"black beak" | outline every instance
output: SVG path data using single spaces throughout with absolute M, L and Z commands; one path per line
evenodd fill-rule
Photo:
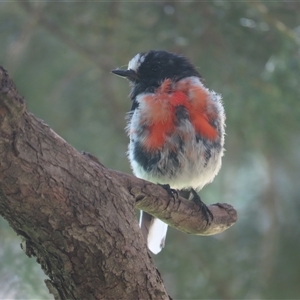
M 116 69 L 111 71 L 112 73 L 122 77 L 126 77 L 129 80 L 134 81 L 138 78 L 137 74 L 134 70 L 130 69 L 126 70 L 118 69 Z

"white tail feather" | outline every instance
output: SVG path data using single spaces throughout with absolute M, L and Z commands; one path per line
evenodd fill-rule
M 150 228 L 149 227 L 149 232 L 147 240 L 148 248 L 155 254 L 159 253 L 161 251 L 165 244 L 166 235 L 168 226 L 167 224 L 156 218 L 154 218 L 153 222 Z
M 147 229 L 148 232 L 147 237 L 147 245 L 149 249 L 152 253 L 157 254 L 161 251 L 164 246 L 167 232 L 168 225 L 160 220 L 156 218 L 153 217 Z M 140 219 L 140 227 L 142 228 L 143 217 L 143 213 L 141 210 Z

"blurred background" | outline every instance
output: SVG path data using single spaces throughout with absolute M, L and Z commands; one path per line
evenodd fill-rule
M 109 73 L 112 68 L 125 66 L 136 53 L 153 49 L 162 49 L 185 55 L 197 66 L 208 87 L 222 94 L 227 116 L 226 150 L 221 171 L 213 183 L 205 187 L 200 194 L 205 203 L 228 202 L 238 210 L 239 220 L 233 227 L 221 234 L 210 237 L 189 236 L 173 229 L 169 230 L 165 249 L 154 258 L 169 293 L 175 299 L 300 299 L 300 181 L 300 1 L 162 1 L 158 2 L 128 1 L 95 2 L 85 1 L 38 1 L 0 1 L 0 63 L 9 73 L 27 102 L 28 110 L 48 124 L 61 136 L 80 151 L 85 150 L 97 156 L 107 167 L 131 173 L 126 156 L 128 139 L 124 131 L 126 113 L 130 107 L 128 82 Z M 43 282 L 45 278 L 34 258 L 29 259 L 20 248 L 21 239 L 9 227 L 5 220 L 0 219 L 0 299 L 53 299 Z

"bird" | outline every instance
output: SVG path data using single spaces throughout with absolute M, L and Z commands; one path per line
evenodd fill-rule
M 179 195 L 191 200 L 198 204 L 204 212 L 208 220 L 212 215 L 207 206 L 202 202 L 198 193 L 205 185 L 213 181 L 221 167 L 224 152 L 225 114 L 221 95 L 207 88 L 204 84 L 204 80 L 194 65 L 185 56 L 162 50 L 149 50 L 151 51 L 138 53 L 129 61 L 127 69 L 117 68 L 111 72 L 129 80 L 131 88 L 129 96 L 132 102 L 131 109 L 128 113 L 126 131 L 129 137 L 128 156 L 134 175 L 139 178 L 161 185 L 171 192 L 178 191 Z M 145 212 L 141 211 L 139 224 L 149 249 L 152 253 L 157 254 L 161 251 L 165 244 L 168 225 L 162 221 Z

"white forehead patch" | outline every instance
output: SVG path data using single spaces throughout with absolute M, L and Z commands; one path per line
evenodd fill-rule
M 144 60 L 145 58 L 145 54 L 138 53 L 138 54 L 133 57 L 129 62 L 128 65 L 128 69 L 134 70 L 136 72 L 141 64 Z

